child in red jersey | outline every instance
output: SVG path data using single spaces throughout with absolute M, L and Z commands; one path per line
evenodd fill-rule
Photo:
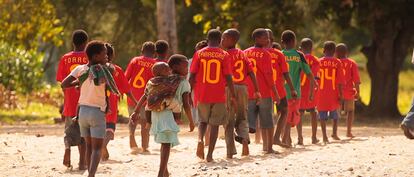
M 155 42 L 155 48 L 156 56 L 155 60 L 158 62 L 166 62 L 168 61 L 169 49 L 169 45 L 167 41 L 163 40 L 159 40 Z
M 74 51 L 68 53 L 63 56 L 60 60 L 57 71 L 56 80 L 61 83 L 70 73 L 76 66 L 84 64 L 88 62 L 84 49 L 87 43 L 88 39 L 87 33 L 83 30 L 75 30 L 72 35 L 72 42 L 74 47 Z M 80 94 L 79 90 L 73 87 L 74 88 L 69 88 L 63 89 L 64 95 L 64 106 L 62 114 L 65 122 L 65 129 L 71 125 L 73 117 L 77 116 L 77 110 L 78 102 Z M 69 138 L 66 134 L 64 138 L 65 144 L 65 151 L 64 155 L 63 164 L 68 167 L 71 167 L 70 148 L 71 144 Z M 85 152 L 85 145 L 82 137 L 81 143 L 78 147 L 80 156 L 79 161 L 79 169 L 82 170 L 86 169 L 84 156 Z
M 153 77 L 151 70 L 152 66 L 156 62 L 153 57 L 155 53 L 155 46 L 153 42 L 145 42 L 142 47 L 141 51 L 143 56 L 135 57 L 129 63 L 125 73 L 131 87 L 132 95 L 133 93 L 134 98 L 141 98 L 144 93 L 145 86 L 149 79 Z M 141 127 L 141 134 L 142 150 L 144 153 L 148 153 L 149 134 L 149 130 L 146 126 L 145 109 L 141 108 L 139 117 L 140 117 L 139 123 Z M 137 125 L 130 121 L 128 125 L 129 127 L 129 139 L 131 151 L 132 154 L 135 154 L 139 152 L 138 147 L 135 140 L 135 130 Z M 131 115 L 134 111 L 136 104 L 133 100 L 128 98 L 128 111 L 131 117 Z
M 286 82 L 291 90 L 294 89 L 289 73 L 288 66 L 284 54 L 278 49 L 273 48 L 273 39 L 274 41 L 273 33 L 270 29 L 266 29 L 269 34 L 272 47 L 269 46 L 268 50 L 271 55 L 272 59 L 273 79 L 275 82 L 277 91 L 279 95 L 280 99 L 280 103 L 276 106 L 278 112 L 274 115 L 278 117 L 276 129 L 273 139 L 273 144 L 278 145 L 282 147 L 287 147 L 289 146 L 281 142 L 280 137 L 283 129 L 286 123 L 287 112 L 287 108 L 288 104 L 287 105 L 286 91 L 284 86 Z
M 318 97 L 316 93 L 317 89 L 310 90 L 310 83 L 309 79 L 306 75 L 302 74 L 301 77 L 301 92 L 300 112 L 301 120 L 297 126 L 298 136 L 298 144 L 303 146 L 302 125 L 302 120 L 305 111 L 311 113 L 312 139 L 312 144 L 315 144 L 319 142 L 316 136 L 317 132 L 317 115 L 316 108 Z M 320 64 L 318 59 L 312 55 L 313 42 L 310 38 L 305 38 L 301 40 L 301 51 L 305 54 L 305 58 L 314 76 L 318 75 Z M 314 98 L 313 100 L 309 100 L 310 92 L 313 92 Z M 318 80 L 316 76 L 315 79 Z
M 326 122 L 329 118 L 333 119 L 333 129 L 332 138 L 335 140 L 340 140 L 337 134 L 338 121 L 339 117 L 337 110 L 338 110 L 340 106 L 340 102 L 343 98 L 343 92 L 342 90 L 344 82 L 343 79 L 343 72 L 342 65 L 341 61 L 334 56 L 336 47 L 334 41 L 328 41 L 324 43 L 324 57 L 320 58 L 319 85 L 319 100 L 317 106 L 319 112 L 321 127 L 323 135 L 323 143 L 329 143 L 326 131 Z
M 273 143 L 273 137 L 274 127 L 272 111 L 273 112 L 274 103 L 279 103 L 280 99 L 276 89 L 275 83 L 272 77 L 273 73 L 271 60 L 271 56 L 266 48 L 269 46 L 269 34 L 266 30 L 262 28 L 258 28 L 253 31 L 252 36 L 255 42 L 254 46 L 249 48 L 244 51 L 246 55 L 252 64 L 254 73 L 255 73 L 257 80 L 261 97 L 261 100 L 258 104 L 257 97 L 254 93 L 254 88 L 252 82 L 248 82 L 249 94 L 248 112 L 248 116 L 250 132 L 254 133 L 256 128 L 256 121 L 259 117 L 260 126 L 262 134 L 263 146 L 263 150 L 267 153 L 273 153 L 275 152 L 272 147 Z
M 341 60 L 344 72 L 344 82 L 345 84 L 343 88 L 343 97 L 344 99 L 341 107 L 346 111 L 347 117 L 347 137 L 352 138 L 355 136 L 352 133 L 352 125 L 355 115 L 355 100 L 359 100 L 359 91 L 360 79 L 359 74 L 358 67 L 355 61 L 349 58 L 348 57 L 348 51 L 347 46 L 343 43 L 341 43 L 336 46 L 336 57 Z
M 110 92 L 107 92 L 108 99 L 109 103 L 109 110 L 106 115 L 106 132 L 103 144 L 102 153 L 102 160 L 104 161 L 109 159 L 109 153 L 107 147 L 109 141 L 114 139 L 114 132 L 115 132 L 118 115 L 118 103 L 121 97 Z M 113 63 L 113 59 L 115 55 L 115 51 L 111 44 L 107 43 L 105 45 L 107 49 L 108 63 L 109 67 L 113 68 L 112 75 L 117 86 L 121 94 L 125 94 L 136 103 L 136 99 L 132 95 L 129 84 L 121 67 Z
M 196 91 L 198 103 L 197 106 L 200 120 L 199 127 L 199 133 L 197 149 L 197 156 L 202 159 L 204 159 L 204 144 L 203 140 L 208 124 L 211 128 L 210 135 L 210 143 L 206 160 L 209 162 L 213 161 L 213 153 L 218 135 L 218 127 L 226 123 L 225 88 L 227 83 L 228 90 L 230 88 L 231 97 L 226 99 L 231 99 L 235 106 L 235 96 L 230 62 L 231 60 L 227 52 L 219 48 L 221 39 L 221 32 L 216 29 L 212 29 L 207 33 L 208 42 L 208 46 L 196 52 L 194 55 L 190 71 L 190 76 L 189 80 L 192 87 Z
M 256 78 L 254 74 L 252 66 L 250 62 L 247 58 L 242 50 L 235 48 L 235 47 L 240 36 L 239 30 L 233 28 L 227 30 L 223 32 L 221 43 L 222 47 L 226 49 L 230 56 L 231 60 L 233 79 L 236 97 L 237 109 L 231 107 L 230 103 L 228 102 L 229 111 L 227 118 L 228 122 L 225 126 L 225 137 L 227 149 L 227 158 L 231 158 L 237 153 L 234 141 L 235 140 L 243 145 L 242 156 L 246 156 L 250 154 L 249 153 L 248 145 L 250 141 L 248 132 L 247 107 L 248 101 L 247 80 L 249 76 L 253 83 L 255 91 L 255 95 L 258 100 L 256 101 L 260 102 L 260 94 L 257 83 Z M 234 136 L 236 130 L 236 136 Z M 229 92 L 226 94 L 229 95 Z

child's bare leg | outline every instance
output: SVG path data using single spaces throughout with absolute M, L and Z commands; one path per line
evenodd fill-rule
M 160 166 L 159 170 L 158 177 L 161 177 L 168 176 L 168 173 L 167 166 L 170 153 L 171 145 L 170 143 L 162 143 L 161 146 L 160 162 Z
M 196 154 L 200 159 L 204 159 L 204 136 L 206 132 L 208 124 L 205 122 L 200 122 L 198 128 L 199 128 L 198 137 L 198 142 Z
M 242 156 L 248 156 L 249 154 L 248 140 L 247 139 L 243 139 L 242 144 Z
M 282 138 L 282 142 L 287 145 L 285 146 L 288 148 L 292 147 L 291 142 L 290 134 L 291 126 L 288 124 L 286 124 L 284 129 L 284 133 Z
M 326 125 L 326 120 L 322 120 L 321 118 L 320 123 L 321 123 L 321 127 L 323 138 L 323 142 L 325 143 L 329 143 L 328 136 L 327 138 Z
M 259 124 L 260 123 L 258 118 L 256 121 L 256 129 L 255 138 L 255 142 L 256 144 L 260 144 L 261 140 L 261 130 Z
M 282 108 L 280 111 L 280 116 L 277 122 L 277 125 L 276 130 L 274 136 L 273 143 L 280 146 L 285 147 L 289 147 L 286 144 L 282 143 L 280 139 L 281 135 L 285 128 L 286 122 L 287 113 L 287 109 L 286 108 Z
M 70 147 L 68 148 L 69 147 L 65 147 L 65 150 L 63 160 L 63 165 L 67 167 L 70 167 L 71 165 L 70 156 L 71 158 L 71 152 Z
M 338 125 L 338 119 L 333 119 L 333 131 L 332 138 L 335 140 L 340 140 L 340 138 L 339 138 L 337 133 Z
M 225 138 L 227 154 L 227 158 L 231 159 L 237 152 L 236 150 L 234 136 L 234 130 L 235 122 L 234 118 L 230 118 L 230 119 L 226 125 L 224 126 L 225 128 Z
M 101 138 L 91 138 L 92 146 L 92 150 L 90 159 L 89 174 L 88 176 L 90 177 L 94 177 L 101 158 L 101 152 L 103 143 L 103 139 Z
M 353 138 L 355 137 L 352 133 L 352 126 L 354 118 L 354 111 L 348 111 L 347 124 L 347 137 Z
M 148 150 L 149 138 L 150 134 L 149 136 L 149 130 L 150 129 L 146 128 L 146 121 L 143 121 L 141 124 L 141 138 L 142 148 L 143 152 L 149 152 Z
M 106 131 L 106 134 L 104 138 L 102 150 L 102 160 L 105 161 L 109 159 L 109 153 L 107 148 L 107 144 L 108 145 L 110 140 L 114 137 L 114 133 L 111 131 Z
M 304 145 L 303 142 L 302 126 L 302 119 L 303 113 L 300 113 L 300 120 L 296 127 L 298 135 L 298 140 L 297 144 L 300 145 Z
M 313 111 L 309 114 L 311 114 L 311 118 L 312 134 L 312 144 L 315 144 L 319 142 L 319 141 L 316 136 L 317 132 L 317 115 L 316 111 Z
M 211 129 L 210 125 L 207 125 L 207 128 L 205 133 L 205 137 L 204 146 L 209 146 L 210 140 L 210 133 Z
M 206 158 L 207 162 L 209 162 L 213 161 L 213 153 L 216 143 L 218 135 L 219 126 L 214 125 L 210 125 L 210 143 L 208 149 L 207 157 Z
M 86 151 L 86 144 L 84 140 L 84 138 L 82 138 L 83 140 L 83 144 L 82 142 L 79 146 L 78 144 L 79 156 L 79 170 L 86 170 L 87 168 L 86 159 L 85 161 Z
M 135 139 L 135 131 L 137 126 L 136 122 L 135 124 L 129 123 L 128 122 L 129 132 L 129 145 L 132 151 L 133 150 L 134 151 L 135 150 L 139 147 L 138 146 Z M 133 152 L 131 153 L 135 153 L 137 152 Z
M 275 152 L 272 147 L 273 147 L 273 135 L 274 129 L 273 127 L 271 128 L 265 129 L 266 139 L 266 143 L 267 141 L 266 145 L 267 153 L 273 153 Z
M 92 144 L 91 137 L 85 137 L 86 147 L 86 158 L 85 156 L 86 164 L 89 171 L 91 160 L 92 148 Z

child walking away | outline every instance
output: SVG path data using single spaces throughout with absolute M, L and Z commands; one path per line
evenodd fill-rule
M 359 100 L 359 91 L 360 79 L 359 74 L 358 67 L 355 61 L 349 58 L 348 57 L 348 51 L 347 46 L 343 43 L 341 43 L 336 46 L 336 56 L 342 63 L 344 74 L 344 79 L 343 96 L 344 100 L 342 101 L 341 106 L 347 114 L 347 134 L 346 136 L 350 138 L 354 138 L 354 135 L 352 133 L 352 127 L 353 121 L 355 117 L 355 100 Z
M 191 86 L 196 85 L 195 89 L 195 93 L 197 96 L 198 103 L 197 104 L 200 121 L 199 126 L 199 132 L 197 150 L 197 156 L 202 159 L 204 159 L 204 137 L 208 124 L 211 127 L 207 158 L 206 157 L 207 162 L 213 161 L 213 153 L 218 135 L 218 130 L 220 125 L 224 125 L 226 122 L 225 91 L 226 83 L 232 97 L 226 99 L 230 99 L 235 106 L 235 97 L 231 71 L 230 58 L 227 52 L 219 48 L 221 39 L 221 32 L 216 29 L 210 29 L 207 35 L 208 41 L 208 46 L 196 52 L 194 55 L 190 71 L 190 77 L 189 79 Z
M 168 58 L 169 50 L 169 45 L 167 41 L 163 40 L 159 40 L 155 42 L 155 48 L 156 56 L 155 60 L 158 62 L 167 62 Z
M 115 132 L 118 115 L 118 103 L 121 98 L 120 95 L 117 95 L 110 92 L 106 92 L 109 103 L 109 109 L 106 115 L 106 132 L 103 144 L 102 155 L 102 160 L 109 160 L 109 153 L 107 147 L 109 141 L 114 139 L 114 132 Z M 107 65 L 112 69 L 112 76 L 121 94 L 126 94 L 128 97 L 136 102 L 130 91 L 130 87 L 128 81 L 125 76 L 123 70 L 119 66 L 112 63 L 115 55 L 114 50 L 111 44 L 107 43 L 104 45 L 107 49 L 108 61 Z
M 249 128 L 254 131 L 249 131 L 255 133 L 256 123 L 257 117 L 259 117 L 260 126 L 262 133 L 263 146 L 263 150 L 267 153 L 272 153 L 276 152 L 272 148 L 273 142 L 273 138 L 274 126 L 272 112 L 273 112 L 274 102 L 278 103 L 280 100 L 272 77 L 273 73 L 271 61 L 271 57 L 269 53 L 266 48 L 269 46 L 269 34 L 266 30 L 262 28 L 258 28 L 253 31 L 252 36 L 255 43 L 254 46 L 249 48 L 244 51 L 253 66 L 253 70 L 256 76 L 259 88 L 259 91 L 262 98 L 259 103 L 256 99 L 258 98 L 252 83 L 253 82 L 249 82 L 249 93 L 248 112 Z M 272 100 L 272 93 L 274 96 L 275 100 Z
M 294 90 L 294 88 L 290 77 L 287 63 L 284 54 L 280 50 L 272 48 L 269 44 L 268 50 L 270 54 L 272 59 L 273 79 L 275 83 L 276 87 L 278 93 L 280 98 L 280 102 L 277 106 L 277 111 L 278 118 L 276 128 L 273 139 L 273 144 L 278 145 L 285 148 L 289 146 L 281 142 L 280 137 L 286 123 L 287 111 L 288 111 L 287 107 L 287 103 L 286 92 L 284 85 L 286 82 L 290 89 L 290 90 Z M 269 33 L 270 41 L 273 46 L 273 33 L 269 28 L 265 30 Z
M 89 63 L 84 65 L 80 65 L 75 68 L 68 77 L 66 77 L 62 83 L 62 87 L 65 88 L 76 86 L 80 86 L 79 111 L 79 120 L 81 136 L 85 138 L 86 142 L 86 159 L 88 166 L 89 176 L 95 176 L 96 171 L 101 157 L 102 146 L 106 128 L 105 113 L 108 109 L 108 105 L 106 92 L 109 91 L 119 96 L 119 92 L 111 74 L 111 69 L 106 65 L 107 59 L 107 51 L 104 43 L 100 41 L 90 41 L 85 50 L 88 57 Z
M 296 50 L 296 36 L 294 32 L 290 30 L 287 30 L 282 33 L 281 39 L 285 49 L 282 51 L 286 58 L 289 68 L 289 73 L 295 90 L 290 89 L 289 85 L 285 83 L 285 88 L 287 92 L 288 108 L 287 124 L 286 124 L 282 142 L 290 146 L 292 145 L 290 133 L 291 127 L 298 125 L 301 121 L 299 112 L 301 93 L 300 85 L 301 83 L 301 72 L 304 72 L 309 79 L 310 83 L 310 90 L 314 90 L 315 80 L 310 68 L 306 61 L 304 54 Z M 310 92 L 308 100 L 313 100 L 313 92 Z M 298 144 L 304 144 L 299 141 Z
M 225 124 L 225 136 L 227 151 L 227 158 L 231 158 L 237 153 L 234 141 L 235 140 L 243 145 L 242 152 L 242 156 L 246 156 L 250 154 L 249 153 L 248 144 L 250 143 L 248 131 L 247 108 L 248 101 L 247 80 L 249 76 L 253 82 L 255 95 L 259 101 L 260 97 L 261 97 L 251 63 L 250 62 L 245 55 L 242 50 L 235 48 L 238 40 L 239 40 L 240 34 L 238 30 L 233 28 L 227 30 L 223 32 L 221 43 L 222 47 L 226 49 L 230 56 L 231 60 L 232 69 L 234 86 L 236 98 L 237 105 L 237 109 L 231 106 L 230 100 L 227 100 L 227 105 L 229 109 L 227 116 L 227 124 Z M 231 96 L 229 90 L 226 90 L 227 97 Z M 234 136 L 235 132 L 236 130 L 236 136 Z
M 336 47 L 334 41 L 326 41 L 324 44 L 324 56 L 320 60 L 320 68 L 319 75 L 320 79 L 319 88 L 319 92 L 320 98 L 317 107 L 319 112 L 321 127 L 323 135 L 323 143 L 329 143 L 326 131 L 326 122 L 329 118 L 333 119 L 333 129 L 332 138 L 335 140 L 340 140 L 337 134 L 338 121 L 339 117 L 337 110 L 339 110 L 340 102 L 343 98 L 343 93 L 342 89 L 344 81 L 343 80 L 343 73 L 342 64 L 340 60 L 334 57 Z
M 186 56 L 176 54 L 171 56 L 168 62 L 169 67 L 173 70 L 173 75 L 169 76 L 164 76 L 169 73 L 169 69 L 165 69 L 164 63 L 158 63 L 153 66 L 154 75 L 158 75 L 161 76 L 151 79 L 152 84 L 160 83 L 156 85 L 147 84 L 146 90 L 148 97 L 148 106 L 152 109 L 151 114 L 151 134 L 153 134 L 156 142 L 161 144 L 160 165 L 158 176 L 160 177 L 169 176 L 169 174 L 167 166 L 171 147 L 175 146 L 179 144 L 178 137 L 179 128 L 174 119 L 173 111 L 167 106 L 163 107 L 162 105 L 170 102 L 172 99 L 177 102 L 179 108 L 183 107 L 188 118 L 189 118 L 190 124 L 193 124 L 190 102 L 190 94 L 191 90 L 189 82 L 185 78 L 188 73 L 188 62 Z M 135 116 L 131 119 L 136 120 Z M 193 127 L 190 131 L 192 131 Z M 147 88 L 152 87 L 154 88 Z
M 155 53 L 155 44 L 152 42 L 145 42 L 143 45 L 141 50 L 142 56 L 134 57 L 129 63 L 125 73 L 131 87 L 132 95 L 133 93 L 134 98 L 141 98 L 144 93 L 145 86 L 149 79 L 153 77 L 151 70 L 152 66 L 156 62 L 153 58 Z M 143 106 L 139 111 L 140 120 L 136 123 L 128 122 L 129 132 L 129 142 L 131 150 L 131 154 L 137 154 L 139 151 L 135 138 L 135 132 L 138 122 L 141 127 L 141 135 L 142 151 L 145 153 L 149 153 L 148 149 L 149 137 L 149 129 L 145 127 L 146 123 L 145 112 Z M 128 111 L 130 116 L 134 111 L 136 104 L 133 99 L 127 98 L 128 106 Z
M 60 60 L 57 71 L 56 80 L 61 83 L 70 73 L 76 66 L 88 63 L 84 49 L 87 43 L 88 39 L 87 33 L 83 30 L 75 30 L 72 35 L 72 42 L 74 47 L 74 51 L 68 53 L 63 56 Z M 64 97 L 64 106 L 62 115 L 65 122 L 65 129 L 71 126 L 72 122 L 72 118 L 77 116 L 77 109 L 79 97 L 80 94 L 78 89 L 74 88 L 67 88 L 63 89 Z M 71 168 L 71 151 L 70 146 L 78 146 L 79 154 L 79 170 L 84 170 L 86 169 L 84 157 L 86 147 L 84 143 L 84 139 L 81 138 L 80 144 L 74 143 L 71 137 L 65 134 L 64 140 L 65 144 L 65 151 L 63 161 L 63 165 Z
M 405 118 L 403 120 L 400 126 L 403 131 L 404 135 L 409 139 L 414 139 L 414 98 L 413 101 L 411 105 L 411 107 Z
M 318 94 L 316 93 L 317 87 L 314 89 L 310 89 L 310 81 L 308 77 L 302 73 L 301 76 L 301 90 L 300 115 L 302 121 L 305 112 L 309 112 L 311 116 L 312 138 L 312 144 L 315 144 L 319 142 L 316 136 L 317 132 L 317 117 L 316 106 L 318 98 Z M 300 47 L 305 56 L 306 61 L 310 67 L 311 71 L 315 78 L 315 80 L 318 80 L 317 73 L 318 75 L 320 65 L 319 61 L 316 57 L 312 55 L 313 41 L 309 38 L 305 38 L 301 40 Z M 302 122 L 301 120 L 297 126 L 298 138 L 298 144 L 303 146 L 302 126 Z M 314 100 L 310 100 L 309 97 L 311 91 L 314 96 Z

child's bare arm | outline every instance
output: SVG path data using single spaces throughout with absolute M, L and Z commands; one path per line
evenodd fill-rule
M 194 123 L 191 111 L 190 98 L 190 94 L 191 93 L 187 92 L 182 95 L 183 105 L 184 110 L 189 121 L 190 131 L 191 132 L 193 131 L 195 126 L 194 127 Z
M 74 87 L 78 85 L 79 84 L 79 80 L 78 80 L 74 77 L 70 75 L 66 77 L 62 82 L 61 86 L 63 89 L 71 87 Z
M 255 72 L 249 72 L 248 74 L 252 81 L 255 89 L 255 93 L 256 103 L 257 105 L 260 104 L 261 99 L 261 95 L 259 89 L 256 77 L 254 73 Z
M 356 96 L 356 99 L 360 99 L 360 83 L 355 83 L 356 94 L 355 98 Z
M 139 113 L 139 111 L 145 102 L 146 102 L 147 98 L 144 94 L 140 99 L 136 105 L 134 109 L 134 111 L 131 115 L 130 118 L 133 124 L 135 124 L 138 119 Z

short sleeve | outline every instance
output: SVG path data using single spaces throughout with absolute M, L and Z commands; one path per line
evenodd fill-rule
M 180 84 L 179 87 L 181 88 L 180 91 L 181 91 L 180 95 L 184 94 L 185 93 L 190 93 L 191 91 L 191 87 L 189 82 L 187 81 L 189 80 L 183 79 Z
M 199 69 L 199 61 L 198 52 L 194 52 L 196 53 L 193 55 L 193 57 L 190 68 L 190 73 L 197 73 Z
M 82 73 L 81 73 L 85 65 L 80 65 L 78 66 L 71 71 L 70 75 L 76 78 L 79 78 Z
M 353 67 L 352 68 L 352 78 L 355 84 L 356 83 L 360 83 L 360 77 L 357 64 L 354 62 L 352 62 Z
M 267 74 L 271 73 L 272 74 L 273 72 L 271 60 L 271 55 L 268 53 L 270 52 L 264 51 L 263 59 L 262 62 L 263 72 Z
M 130 88 L 128 81 L 126 78 L 124 73 L 121 68 L 116 68 L 117 75 L 116 77 L 116 81 L 115 79 L 118 88 L 121 93 L 125 93 L 129 92 Z
M 60 82 L 64 81 L 62 80 L 65 79 L 66 76 L 64 76 L 64 71 L 65 65 L 64 67 L 65 63 L 64 65 L 65 61 L 64 63 L 64 57 L 62 57 L 59 62 L 58 67 L 56 74 L 56 81 Z
M 307 74 L 313 73 L 312 72 L 309 66 L 306 62 L 307 61 L 302 61 L 302 59 L 300 65 L 302 70 Z
M 289 72 L 285 56 L 284 57 L 283 53 L 278 53 L 278 58 L 279 62 L 278 60 L 281 70 L 282 73 L 286 73 Z
M 132 67 L 134 62 L 134 58 L 133 60 L 132 58 L 128 65 L 125 72 L 125 76 L 127 80 L 131 79 L 132 75 Z
M 311 68 L 313 74 L 316 75 L 317 75 L 318 72 L 320 68 L 320 61 L 319 63 L 318 59 L 313 56 L 312 55 L 313 62 Z
M 247 72 L 248 73 L 253 72 L 253 66 L 251 62 L 249 61 L 247 57 L 244 53 L 245 52 L 241 52 L 242 59 L 245 64 Z
M 336 83 L 339 84 L 345 84 L 345 78 L 343 70 L 342 62 L 338 59 L 337 60 L 338 66 L 336 72 L 337 80 L 336 78 Z

